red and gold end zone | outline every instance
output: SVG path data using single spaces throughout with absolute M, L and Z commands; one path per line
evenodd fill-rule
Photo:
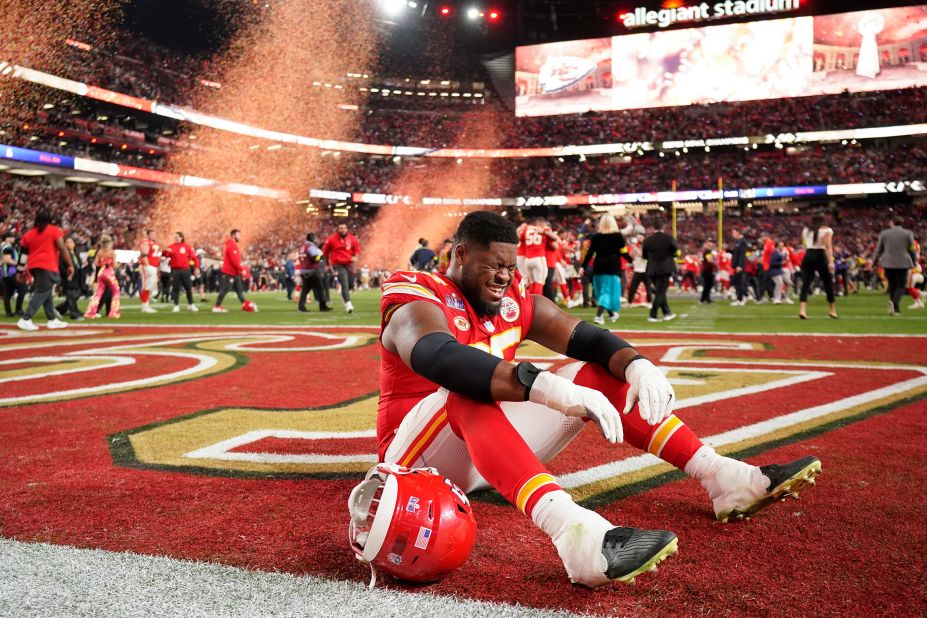
M 2 462 L 0 532 L 6 537 L 200 559 L 258 568 L 361 578 L 343 547 L 346 493 L 374 461 L 377 364 L 374 330 L 150 328 L 72 329 L 67 336 L 3 337 L 0 352 Z M 915 457 L 892 465 L 923 460 L 923 446 L 905 451 L 904 432 L 915 435 L 926 407 L 925 346 L 897 345 L 896 339 L 842 336 L 838 348 L 833 338 L 641 334 L 630 337 L 646 355 L 668 369 L 681 405 L 676 414 L 721 451 L 772 461 L 813 453 L 822 457 L 828 475 L 810 498 L 814 522 L 840 515 L 826 510 L 841 502 L 826 483 L 849 484 L 842 448 L 860 458 L 879 449 L 898 448 Z M 717 559 L 692 545 L 710 530 L 711 511 L 699 490 L 659 461 L 623 445 L 612 447 L 587 430 L 550 465 L 551 471 L 570 493 L 624 524 L 668 528 L 680 534 L 682 554 L 660 570 L 693 558 Z M 448 582 L 432 589 L 473 597 L 593 611 L 597 606 L 560 587 L 559 564 L 543 543 L 530 551 L 535 570 L 500 565 L 512 547 L 510 534 L 533 534 L 514 508 L 492 499 L 476 504 L 481 536 L 470 562 Z M 487 582 L 486 573 L 520 578 L 521 599 Z M 529 345 L 520 349 L 520 356 L 554 367 L 565 361 Z M 751 521 L 760 538 L 773 543 L 781 532 Z M 686 561 L 673 576 L 683 582 L 697 565 Z M 541 589 L 559 589 L 563 602 L 546 601 Z M 867 440 L 892 439 L 889 445 L 850 437 L 864 427 Z M 757 542 L 735 527 L 738 544 Z M 867 494 L 884 498 L 889 483 Z M 671 613 L 685 605 L 662 606 Z M 890 416 L 894 433 L 883 426 Z

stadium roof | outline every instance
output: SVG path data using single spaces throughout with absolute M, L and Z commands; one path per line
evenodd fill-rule
M 517 45 L 614 35 L 626 31 L 616 16 L 640 6 L 652 9 L 698 3 L 673 0 L 419 0 L 409 19 L 391 21 L 387 24 L 401 32 L 392 38 L 397 48 L 408 44 L 411 38 L 427 38 L 439 31 L 451 30 L 461 50 L 487 52 L 508 50 Z M 236 17 L 244 12 L 272 8 L 276 0 L 125 0 L 128 26 L 169 47 L 188 52 L 208 51 L 236 29 Z M 874 8 L 924 4 L 926 0 L 803 0 L 800 12 L 807 14 L 845 12 Z M 500 16 L 496 23 L 468 26 L 463 16 L 470 7 L 499 10 Z M 448 18 L 439 14 L 443 6 L 452 10 Z M 375 10 L 376 0 L 356 0 L 370 3 Z

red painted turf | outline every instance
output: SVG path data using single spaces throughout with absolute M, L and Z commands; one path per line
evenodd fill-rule
M 923 400 L 802 442 L 777 449 L 750 459 L 758 465 L 813 453 L 823 459 L 824 472 L 817 486 L 799 500 L 778 504 L 750 521 L 726 526 L 713 522 L 705 493 L 692 481 L 674 482 L 601 509 L 616 524 L 673 529 L 680 537 L 680 553 L 633 586 L 615 586 L 593 591 L 568 585 L 552 545 L 512 507 L 480 502 L 475 507 L 479 528 L 477 544 L 468 563 L 446 581 L 424 588 L 428 592 L 558 609 L 606 614 L 819 615 L 912 615 L 927 612 L 923 578 L 927 564 L 922 552 L 927 534 L 920 511 L 927 502 L 927 401 Z M 194 382 L 99 398 L 2 410 L 0 429 L 0 537 L 205 560 L 255 568 L 365 581 L 368 575 L 347 548 L 345 502 L 354 480 L 256 480 L 212 477 L 114 467 L 106 445 L 107 435 L 208 408 L 245 405 L 294 408 L 332 404 L 374 390 L 377 363 L 372 348 L 312 354 L 311 382 L 278 353 L 250 353 L 250 363 L 233 371 Z M 877 379 L 855 369 L 853 374 L 829 380 L 826 393 L 798 387 L 756 397 L 765 404 L 745 408 L 710 403 L 683 413 L 705 432 L 718 432 L 754 413 L 764 417 L 879 386 Z M 770 356 L 780 358 L 809 346 L 804 356 L 836 357 L 845 349 L 855 358 L 880 359 L 879 348 L 894 361 L 912 362 L 910 346 L 905 355 L 875 340 L 853 340 L 836 349 L 800 338 L 784 338 Z M 587 431 L 556 467 L 570 468 L 571 458 L 615 459 L 615 454 Z M 4 390 L 15 394 L 16 382 Z

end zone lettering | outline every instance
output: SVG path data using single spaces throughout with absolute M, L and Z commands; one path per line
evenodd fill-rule
M 677 23 L 692 22 L 748 15 L 758 15 L 799 10 L 800 0 L 727 0 L 723 2 L 718 2 L 712 6 L 705 2 L 689 7 L 681 7 L 657 11 L 649 10 L 645 7 L 637 7 L 633 12 L 624 14 L 621 18 L 625 27 L 630 29 L 654 26 L 665 28 Z

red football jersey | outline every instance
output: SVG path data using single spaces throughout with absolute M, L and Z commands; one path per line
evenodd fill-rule
M 521 244 L 525 247 L 524 252 L 525 258 L 545 257 L 545 250 L 548 243 L 548 240 L 542 227 L 533 225 L 526 225 L 522 231 L 520 237 Z
M 545 238 L 545 257 L 548 268 L 554 268 L 558 262 L 560 257 L 559 250 L 559 243 L 550 240 L 550 238 Z M 553 231 L 550 227 L 546 227 L 542 230 L 546 233 L 552 233 Z
M 141 255 L 147 257 L 149 266 L 157 267 L 160 265 L 161 249 L 159 245 L 154 240 L 146 239 L 141 242 L 140 251 Z
M 440 308 L 445 314 L 450 332 L 460 343 L 476 347 L 511 362 L 518 346 L 530 329 L 533 318 L 533 300 L 526 290 L 520 274 L 516 271 L 513 281 L 502 300 L 499 315 L 492 317 L 478 316 L 457 286 L 445 276 L 437 273 L 409 272 L 397 272 L 381 286 L 381 329 L 386 326 L 392 313 L 404 304 L 419 301 L 429 302 Z M 379 381 L 380 393 L 377 422 L 377 437 L 380 456 L 384 454 L 402 420 L 418 401 L 438 390 L 439 386 L 416 373 L 404 364 L 399 356 L 388 351 L 380 344 L 379 349 L 381 357 Z
M 732 257 L 730 252 L 722 251 L 718 257 L 718 269 L 721 271 L 725 271 L 732 272 Z

